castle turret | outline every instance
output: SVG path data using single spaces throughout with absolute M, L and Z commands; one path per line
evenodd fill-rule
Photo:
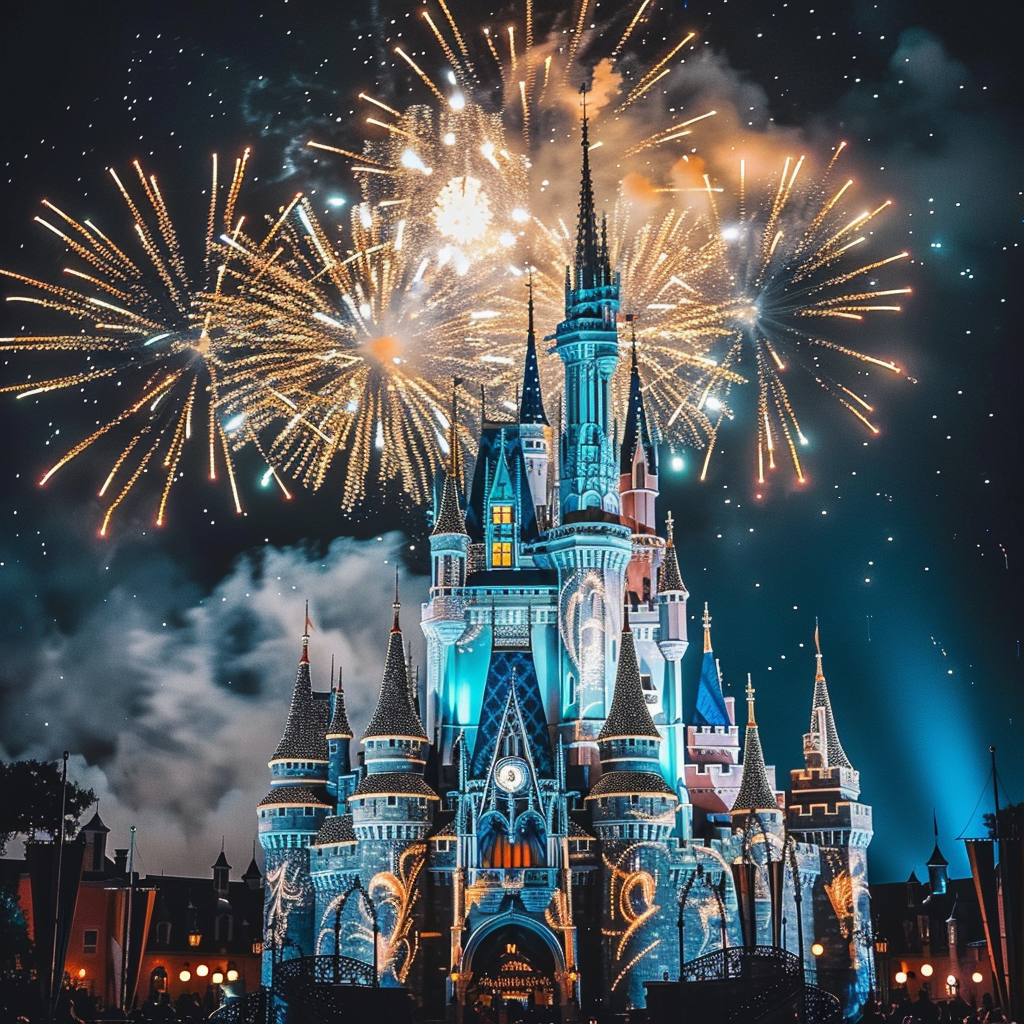
M 432 569 L 431 593 L 443 596 L 444 592 L 452 588 L 464 586 L 466 577 L 466 565 L 469 543 L 460 493 L 460 465 L 457 421 L 456 392 L 453 386 L 449 450 L 449 457 L 445 472 L 444 482 L 430 538 Z
M 632 316 L 627 316 L 632 328 L 632 347 L 629 390 L 622 441 L 620 448 L 620 474 L 619 489 L 622 506 L 621 520 L 632 532 L 633 552 L 627 571 L 626 587 L 633 605 L 650 602 L 656 590 L 656 572 L 661 563 L 665 544 L 656 533 L 656 500 L 659 494 L 658 475 L 658 451 L 650 429 L 644 401 L 638 361 L 635 328 Z
M 327 788 L 336 803 L 342 803 L 348 794 L 343 791 L 344 783 L 340 780 L 351 773 L 350 745 L 353 738 L 353 732 L 347 714 L 341 669 L 339 666 L 337 688 L 332 688 L 331 699 L 331 720 L 326 732 L 329 760 Z
M 706 602 L 703 617 L 704 639 L 702 664 L 692 725 L 687 728 L 687 759 L 685 779 L 692 804 L 706 814 L 721 814 L 730 811 L 739 792 L 740 780 L 738 728 L 735 721 L 735 697 L 725 697 L 722 691 L 719 667 L 713 651 L 711 636 L 711 616 Z
M 274 961 L 312 954 L 308 938 L 315 925 L 315 899 L 310 877 L 309 848 L 330 808 L 326 787 L 329 759 L 326 739 L 328 702 L 313 695 L 308 652 L 310 622 L 307 606 L 302 648 L 291 703 L 283 735 L 269 763 L 272 777 L 271 791 L 259 802 L 259 841 L 265 852 L 266 888 L 266 939 L 263 960 L 263 983 L 270 984 Z
M 642 838 L 665 840 L 671 832 L 677 796 L 661 775 L 660 756 L 661 735 L 648 709 L 640 677 L 639 666 L 627 608 L 620 640 L 619 658 L 611 709 L 597 737 L 602 773 L 601 778 L 588 795 L 599 837 L 634 834 L 621 829 L 630 822 L 635 830 L 638 816 L 645 821 Z M 638 802 L 641 806 L 642 814 L 637 811 Z
M 819 629 L 815 627 L 816 664 L 810 730 L 804 737 L 804 768 L 790 772 L 791 788 L 787 811 L 789 834 L 797 841 L 821 846 L 822 873 L 814 885 L 814 930 L 828 957 L 844 958 L 856 966 L 847 1001 L 847 1013 L 852 1012 L 867 998 L 871 987 L 871 973 L 867 962 L 852 951 L 851 936 L 871 931 L 871 911 L 868 894 L 867 849 L 873 834 L 871 807 L 859 802 L 859 773 L 855 770 L 840 743 L 822 665 Z M 841 903 L 833 902 L 835 892 L 849 892 Z
M 731 810 L 734 826 L 743 827 L 744 819 L 752 812 L 779 812 L 779 806 L 774 787 L 774 769 L 770 774 L 765 762 L 755 715 L 755 690 L 748 675 L 747 692 L 748 716 L 743 755 L 742 775 L 739 790 Z
M 666 660 L 679 662 L 688 648 L 687 622 L 686 617 L 689 594 L 682 579 L 674 539 L 674 521 L 670 510 L 666 518 L 666 542 L 662 561 L 658 571 L 657 600 L 659 615 L 659 648 Z
M 531 497 L 541 529 L 547 529 L 551 524 L 548 476 L 550 459 L 550 429 L 543 404 L 535 337 L 533 287 L 532 275 L 529 282 L 528 319 L 528 328 L 522 387 L 518 414 L 519 420 L 519 434 Z
M 678 797 L 661 774 L 659 749 L 662 739 L 647 707 L 627 607 L 620 641 L 614 693 L 608 717 L 598 736 L 602 775 L 586 798 L 602 851 L 602 928 L 606 977 L 617 980 L 612 993 L 612 1007 L 620 1011 L 627 1005 L 644 1005 L 644 982 L 658 977 L 658 961 L 643 957 L 643 950 L 657 933 L 667 963 L 678 959 L 678 947 L 673 933 L 643 930 L 622 920 L 621 908 L 628 902 L 635 917 L 671 898 L 668 841 L 675 827 Z

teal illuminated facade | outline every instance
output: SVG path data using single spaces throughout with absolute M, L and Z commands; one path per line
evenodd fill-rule
M 312 692 L 305 646 L 285 735 L 271 763 L 272 788 L 260 807 L 260 839 L 267 856 L 266 980 L 282 959 L 340 954 L 376 968 L 381 985 L 408 985 L 436 1008 L 501 998 L 616 1010 L 644 1003 L 644 981 L 678 978 L 681 964 L 729 945 L 773 945 L 790 950 L 856 1014 L 870 986 L 866 848 L 871 836 L 871 809 L 859 801 L 859 779 L 840 745 L 819 659 L 803 768 L 792 773 L 792 795 L 781 793 L 762 752 L 750 686 L 743 760 L 733 698 L 723 696 L 705 605 L 703 663 L 696 696 L 684 704 L 682 663 L 689 647 L 687 601 L 669 516 L 659 532 L 657 436 L 643 403 L 637 346 L 620 350 L 618 282 L 595 211 L 585 121 L 576 255 L 566 277 L 565 318 L 547 340 L 565 368 L 565 390 L 558 430 L 552 430 L 542 401 L 531 297 L 520 405 L 512 421 L 484 420 L 471 477 L 453 450 L 433 516 L 430 589 L 419 618 L 428 650 L 423 704 L 408 677 L 397 602 L 377 708 L 362 739 L 364 763 L 353 765 L 343 691 Z M 614 410 L 610 381 L 622 357 L 630 358 L 627 408 Z M 821 940 L 826 953 L 815 958 L 810 945 Z

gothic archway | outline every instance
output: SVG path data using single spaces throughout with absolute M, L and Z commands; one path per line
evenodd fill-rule
M 487 922 L 476 930 L 467 944 L 463 957 L 462 968 L 464 984 L 460 986 L 460 1000 L 467 1005 L 498 1005 L 501 1000 L 518 1004 L 525 1009 L 565 1004 L 568 994 L 563 952 L 554 934 L 542 924 L 521 914 L 506 914 Z

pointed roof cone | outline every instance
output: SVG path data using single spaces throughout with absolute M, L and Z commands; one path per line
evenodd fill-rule
M 812 705 L 810 732 L 815 732 L 817 728 L 817 709 L 824 709 L 825 727 L 826 734 L 824 738 L 828 757 L 828 763 L 833 766 L 849 768 L 853 767 L 841 745 L 834 719 L 825 678 L 823 673 L 818 624 L 816 620 L 815 636 L 816 654 L 816 672 Z
M 631 472 L 634 459 L 638 447 L 642 447 L 647 471 L 651 473 L 658 473 L 657 451 L 651 436 L 646 412 L 638 363 L 635 324 L 635 317 L 630 313 L 627 317 L 632 329 L 632 350 L 629 389 L 624 430 L 620 452 L 620 473 L 627 474 Z
M 612 704 L 606 720 L 598 736 L 599 741 L 623 737 L 647 737 L 660 740 L 660 734 L 648 709 L 640 678 L 639 665 L 632 631 L 629 622 L 628 598 L 623 610 L 624 617 Z
M 109 833 L 110 829 L 103 823 L 100 817 L 98 808 L 99 804 L 97 800 L 96 810 L 88 822 L 81 827 L 80 831 L 83 833 Z
M 462 378 L 457 378 L 453 384 L 449 450 L 449 459 L 445 471 L 445 478 L 436 520 L 430 536 L 453 535 L 466 535 L 465 517 L 460 498 L 459 442 L 458 440 L 456 390 Z
M 380 693 L 376 707 L 362 740 L 384 737 L 400 737 L 427 740 L 427 735 L 412 703 L 408 678 L 403 639 L 399 622 L 398 580 L 396 570 L 396 590 L 394 606 L 394 622 L 389 638 Z
M 599 267 L 598 237 L 593 188 L 589 159 L 588 118 L 586 108 L 586 96 L 587 88 L 585 83 L 581 88 L 583 106 L 581 139 L 582 153 L 582 167 L 575 258 L 575 287 L 579 289 L 596 287 Z
M 307 602 L 306 624 L 302 639 L 302 651 L 296 676 L 291 704 L 282 737 L 270 761 L 286 759 L 320 760 L 325 761 L 329 758 L 324 731 L 324 719 L 313 699 L 308 652 L 308 645 L 310 625 Z
M 778 803 L 769 781 L 754 711 L 754 689 L 749 676 L 746 690 L 748 706 L 748 720 L 746 731 L 741 782 L 738 794 L 732 808 L 732 812 L 751 810 L 778 810 Z
M 948 866 L 948 862 L 943 856 L 939 847 L 937 820 L 937 816 L 933 808 L 933 825 L 935 842 L 933 851 L 929 859 L 926 863 L 926 867 L 944 867 Z
M 228 862 L 223 847 L 215 863 L 212 867 L 213 869 L 222 868 L 226 868 L 230 870 L 231 866 Z
M 241 877 L 243 882 L 249 884 L 251 888 L 256 888 L 262 879 L 262 874 L 260 871 L 254 855 L 250 862 L 248 867 Z M 255 881 L 255 885 L 251 884 Z
M 732 725 L 723 695 L 717 666 L 711 644 L 711 620 L 707 602 L 705 602 L 703 619 L 704 633 L 704 652 L 697 694 L 694 722 L 698 726 L 725 727 Z
M 664 555 L 664 559 L 659 571 L 658 592 L 663 593 L 677 592 L 688 593 L 682 579 L 675 547 L 673 533 L 674 521 L 670 510 L 666 519 L 667 542 Z
M 347 715 L 342 678 L 342 670 L 339 666 L 337 685 L 335 692 L 332 718 L 326 733 L 326 738 L 353 738 L 353 731 Z
M 527 286 L 529 290 L 528 311 L 528 328 L 522 388 L 519 406 L 519 423 L 524 424 L 534 424 L 549 425 L 544 409 L 539 374 L 534 322 L 534 307 L 532 271 Z

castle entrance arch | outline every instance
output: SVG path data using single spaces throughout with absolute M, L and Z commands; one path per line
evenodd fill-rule
M 565 975 L 562 951 L 555 936 L 541 924 L 520 915 L 505 916 L 478 929 L 467 945 L 463 960 L 465 984 L 462 993 L 462 1002 L 467 1006 L 482 1005 L 498 1009 L 502 1004 L 517 1005 L 525 1011 L 560 1005 L 565 1001 Z

